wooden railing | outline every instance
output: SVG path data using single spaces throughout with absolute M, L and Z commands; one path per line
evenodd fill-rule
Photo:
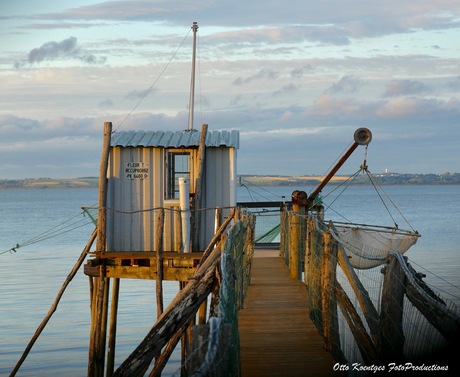
M 374 365 L 415 359 L 441 350 L 458 340 L 460 333 L 460 319 L 455 307 L 442 298 L 425 284 L 421 275 L 415 271 L 400 252 L 390 253 L 385 264 L 370 270 L 358 270 L 351 266 L 346 252 L 335 235 L 333 227 L 321 220 L 321 216 L 290 211 L 281 215 L 281 238 L 280 253 L 290 268 L 291 276 L 304 281 L 309 295 L 309 309 L 310 317 L 324 337 L 328 349 L 340 364 L 358 362 L 368 365 Z M 352 359 L 356 353 L 359 349 L 359 360 Z M 425 337 L 423 341 L 415 338 Z M 426 334 L 421 333 L 428 327 Z
M 136 376 L 146 374 L 154 357 L 155 363 L 148 376 L 159 376 L 179 340 L 188 339 L 185 356 L 182 361 L 182 368 L 187 369 L 187 375 L 199 375 L 234 376 L 239 364 L 239 343 L 236 317 L 238 308 L 242 304 L 248 285 L 252 257 L 254 220 L 253 216 L 245 212 L 234 209 L 215 235 L 205 251 L 191 279 L 169 305 L 140 344 L 112 375 L 117 376 Z M 234 224 L 227 230 L 232 220 Z M 232 354 L 229 349 L 236 350 Z M 228 347 L 229 343 L 236 346 Z

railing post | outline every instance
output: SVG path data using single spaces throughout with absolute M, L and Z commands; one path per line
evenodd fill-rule
M 344 359 L 340 346 L 340 342 L 338 324 L 337 303 L 336 292 L 336 278 L 337 256 L 337 243 L 333 242 L 331 233 L 325 232 L 323 235 L 323 255 L 321 265 L 321 291 L 322 313 L 323 333 L 326 345 L 326 350 L 332 353 L 338 361 L 343 361 Z
M 310 217 L 307 217 L 306 221 L 305 232 L 304 265 L 304 282 L 308 289 L 309 281 L 310 270 L 311 256 L 311 244 L 312 232 L 311 225 L 312 221 Z
M 293 205 L 291 223 L 290 255 L 289 262 L 291 277 L 296 279 L 301 280 L 302 268 L 300 261 L 300 253 L 302 241 L 302 229 L 306 229 L 302 225 L 306 211 L 307 195 L 304 191 L 294 191 L 292 194 L 292 201 Z
M 286 206 L 282 206 L 280 209 L 280 254 L 278 255 L 284 259 L 286 252 L 286 248 L 287 238 L 286 229 L 288 225 L 288 212 Z
M 381 362 L 404 362 L 403 350 L 404 342 L 404 337 L 402 325 L 403 309 L 404 295 L 406 290 L 405 285 L 405 277 L 403 269 L 394 255 L 388 256 L 388 262 L 383 271 L 384 277 L 382 292 L 380 320 L 379 321 L 380 332 L 379 353 L 382 359 Z
M 318 230 L 316 222 L 312 220 L 309 224 L 310 235 L 309 244 L 309 253 L 310 251 L 309 260 L 308 271 L 306 271 L 307 279 L 307 288 L 309 295 L 309 307 L 310 317 L 318 329 L 322 332 L 321 291 L 321 262 L 323 253 L 322 246 L 322 237 L 320 231 Z

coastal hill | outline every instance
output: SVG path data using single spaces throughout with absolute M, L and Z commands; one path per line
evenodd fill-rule
M 442 184 L 460 184 L 460 173 L 428 174 L 411 174 L 389 173 L 373 174 L 373 176 L 380 185 L 419 185 Z M 241 182 L 259 186 L 296 186 L 315 185 L 319 183 L 323 177 L 314 175 L 296 176 L 273 176 L 243 175 L 239 177 Z M 365 174 L 361 174 L 353 179 L 353 184 L 370 184 L 369 178 Z M 350 178 L 349 176 L 335 175 L 327 185 L 338 184 Z
M 4 179 L 0 179 L 0 189 L 17 188 L 34 188 L 38 189 L 51 188 L 96 188 L 98 185 L 98 177 L 81 177 L 70 179 L 34 178 L 19 179 L 15 180 Z M 391 173 L 391 172 L 374 175 L 374 177 L 380 185 L 420 185 L 443 184 L 460 184 L 460 173 L 428 174 L 411 174 Z M 238 177 L 239 184 L 257 186 L 304 186 L 317 185 L 323 177 L 314 175 L 290 176 L 272 175 L 274 176 L 250 175 L 242 175 Z M 355 184 L 370 184 L 366 175 L 358 175 L 353 182 Z M 337 184 L 344 181 L 350 177 L 347 176 L 334 176 L 330 181 L 329 185 Z

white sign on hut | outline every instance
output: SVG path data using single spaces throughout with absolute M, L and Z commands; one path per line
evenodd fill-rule
M 157 208 L 165 208 L 165 217 L 163 249 L 170 251 L 190 251 L 190 241 L 184 228 L 191 218 L 197 218 L 194 214 L 194 209 L 200 213 L 198 218 L 199 228 L 195 240 L 194 251 L 203 250 L 212 238 L 215 228 L 215 208 L 222 208 L 225 216 L 228 208 L 236 205 L 236 151 L 239 145 L 239 131 L 218 131 L 206 132 L 206 137 L 201 139 L 201 131 L 193 129 L 182 131 L 129 131 L 117 132 L 112 135 L 107 178 L 107 214 L 106 229 L 107 251 L 154 251 L 157 214 Z

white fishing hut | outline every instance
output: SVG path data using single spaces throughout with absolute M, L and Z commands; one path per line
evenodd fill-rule
M 155 251 L 155 239 L 157 215 L 157 209 L 165 208 L 164 222 L 163 251 L 191 251 L 187 243 L 191 240 L 184 240 L 184 221 L 195 220 L 199 226 L 196 248 L 203 250 L 212 238 L 215 230 L 215 208 L 223 208 L 223 216 L 228 209 L 236 205 L 236 172 L 237 150 L 239 146 L 239 131 L 215 131 L 207 132 L 207 127 L 200 131 L 194 129 L 182 131 L 130 131 L 116 132 L 112 134 L 108 168 L 106 230 L 107 252 Z M 182 199 L 182 211 L 181 204 L 180 191 L 188 197 Z M 184 182 L 184 189 L 180 190 L 179 182 Z M 201 134 L 206 128 L 206 137 L 202 139 Z M 199 217 L 196 221 L 195 211 L 199 211 Z M 197 193 L 200 197 L 197 204 Z

